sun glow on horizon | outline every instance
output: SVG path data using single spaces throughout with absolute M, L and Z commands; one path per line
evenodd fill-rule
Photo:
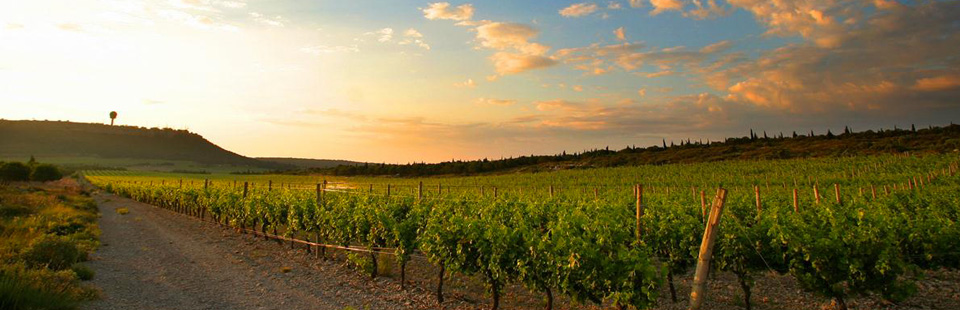
M 505 157 L 600 148 L 659 144 L 662 139 L 718 139 L 754 128 L 776 131 L 904 126 L 911 123 L 946 123 L 960 117 L 960 56 L 955 47 L 960 45 L 960 5 L 955 1 L 906 2 L 888 1 L 641 1 L 586 2 L 566 1 L 469 2 L 365 1 L 78 0 L 66 2 L 42 0 L 0 2 L 0 117 L 8 119 L 45 119 L 108 123 L 107 112 L 119 111 L 117 123 L 150 127 L 189 128 L 225 148 L 249 156 L 332 158 L 395 163 Z

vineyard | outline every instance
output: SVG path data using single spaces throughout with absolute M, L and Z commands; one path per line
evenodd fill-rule
M 436 291 L 438 301 L 443 302 L 443 280 L 450 273 L 482 278 L 492 300 L 491 309 L 498 309 L 505 285 L 522 284 L 532 291 L 542 293 L 550 310 L 555 296 L 562 295 L 578 302 L 642 309 L 655 307 L 662 287 L 668 287 L 673 302 L 677 302 L 674 277 L 697 269 L 696 283 L 709 280 L 705 266 L 737 275 L 745 309 L 751 309 L 751 291 L 755 277 L 768 271 L 792 276 L 804 290 L 833 300 L 843 310 L 849 297 L 867 294 L 893 302 L 907 299 L 916 289 L 913 283 L 922 270 L 960 267 L 960 181 L 956 154 L 916 156 L 888 156 L 731 162 L 573 170 L 545 173 L 463 177 L 410 178 L 253 175 L 184 175 L 111 171 L 86 171 L 85 178 L 93 184 L 115 194 L 235 228 L 243 232 L 308 246 L 324 257 L 328 248 L 349 251 L 376 278 L 378 258 L 388 253 L 399 267 L 402 286 L 406 264 L 413 255 L 422 255 L 439 268 Z M 709 307 L 709 292 L 694 290 L 690 308 Z

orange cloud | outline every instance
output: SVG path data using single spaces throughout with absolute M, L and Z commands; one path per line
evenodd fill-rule
M 555 60 L 545 57 L 536 55 L 523 54 L 504 52 L 499 52 L 490 57 L 490 58 L 494 64 L 495 69 L 497 73 L 503 75 L 520 73 L 526 71 L 553 66 L 557 63 Z
M 465 4 L 452 8 L 450 3 L 446 2 L 438 2 L 436 3 L 432 3 L 426 8 L 421 10 L 426 18 L 432 20 L 450 20 L 463 21 L 470 20 L 475 12 L 472 4 Z
M 511 106 L 516 104 L 518 102 L 515 100 L 496 99 L 490 98 L 480 98 L 476 99 L 475 103 L 479 105 L 488 105 L 507 106 Z
M 650 4 L 655 8 L 648 15 L 654 16 L 666 11 L 678 11 L 682 10 L 683 6 L 683 2 L 679 0 L 650 0 Z
M 960 75 L 944 75 L 942 76 L 918 79 L 912 88 L 921 91 L 941 91 L 960 87 Z
M 626 39 L 625 35 L 625 31 L 623 27 L 620 27 L 613 31 L 618 41 L 625 41 Z
M 576 3 L 578 4 L 573 4 L 563 9 L 559 10 L 560 15 L 567 17 L 579 17 L 588 15 L 597 11 L 599 7 L 593 3 Z

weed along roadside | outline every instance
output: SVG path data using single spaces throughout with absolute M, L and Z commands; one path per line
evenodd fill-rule
M 97 223 L 98 213 L 96 204 L 88 192 L 81 189 L 76 180 L 67 178 L 52 182 L 6 182 L 0 185 L 0 267 L 0 309 L 74 309 L 84 303 L 98 298 L 100 292 L 87 282 L 97 276 L 87 265 L 88 255 L 98 248 L 100 231 Z

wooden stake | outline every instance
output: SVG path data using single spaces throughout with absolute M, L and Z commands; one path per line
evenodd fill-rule
M 599 198 L 598 188 L 595 187 L 593 190 L 594 190 L 594 196 L 595 200 L 598 200 Z
M 422 200 L 423 192 L 423 183 L 421 180 L 418 184 L 418 193 L 417 198 L 418 202 Z
M 877 193 L 875 185 L 871 185 L 871 189 L 872 199 L 875 200 L 877 196 Z
M 642 185 L 638 184 L 636 186 L 636 224 L 637 240 L 639 244 L 642 234 L 642 224 L 641 219 L 644 213 L 642 204 L 643 198 L 643 189 Z
M 322 204 L 322 194 L 321 185 L 322 184 L 318 183 L 316 185 L 316 202 L 318 206 L 321 206 Z
M 495 199 L 498 198 L 498 191 L 497 187 L 493 187 L 494 194 L 493 194 Z
M 705 191 L 701 189 L 700 193 L 701 205 L 701 222 L 704 223 L 706 222 L 706 210 L 705 195 Z
M 269 181 L 268 182 L 268 191 L 272 191 L 272 180 L 271 180 Z
M 705 230 L 700 249 L 691 295 L 690 310 L 700 310 L 706 297 L 707 277 L 710 267 L 710 262 L 717 233 L 716 232 L 719 226 L 720 220 L 725 202 L 727 192 L 724 188 L 720 188 L 712 206 L 709 220 Z
M 794 188 L 793 191 L 793 205 L 795 213 L 799 213 L 799 193 L 798 189 Z
M 243 197 L 244 198 L 246 198 L 248 193 L 248 182 L 244 182 Z
M 391 190 L 391 185 L 389 184 L 387 184 L 386 195 L 388 197 L 390 196 Z
M 815 183 L 813 188 L 815 197 L 816 203 L 818 206 L 820 203 L 821 196 L 820 196 L 818 187 Z
M 836 201 L 838 205 L 842 205 L 842 201 L 840 192 L 840 188 L 839 184 L 835 183 L 834 185 L 835 191 Z
M 549 188 L 549 193 L 551 198 L 555 197 L 554 196 L 554 189 L 553 185 L 550 185 Z
M 762 210 L 761 199 L 759 188 L 759 186 L 754 186 L 755 193 L 756 203 L 757 214 L 760 214 Z

